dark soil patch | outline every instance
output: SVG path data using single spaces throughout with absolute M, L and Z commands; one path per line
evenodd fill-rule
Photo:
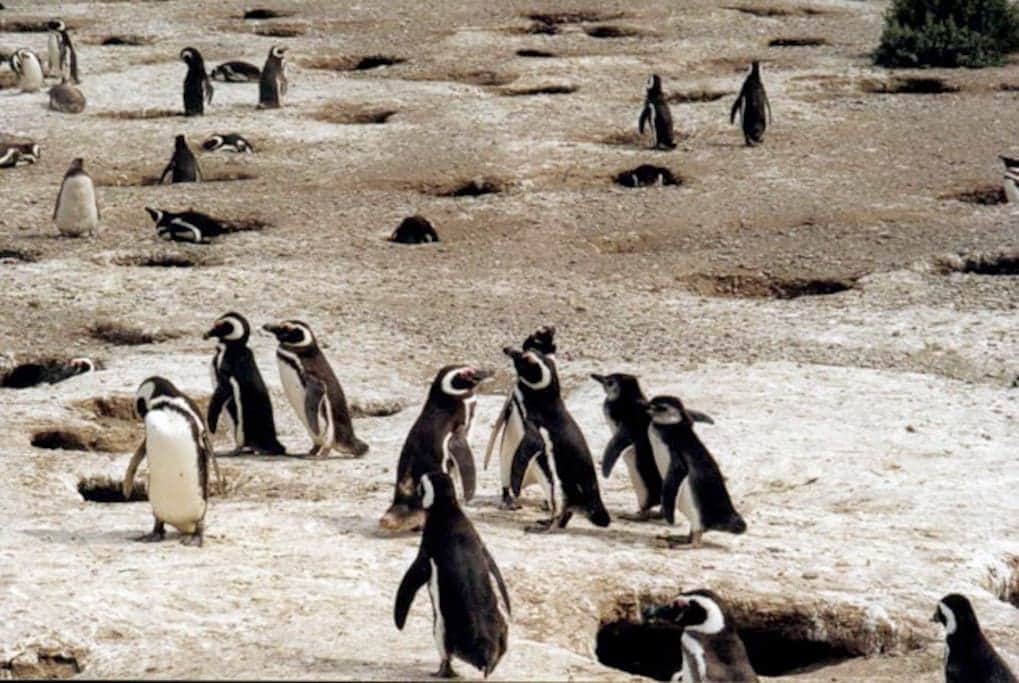
M 516 51 L 516 55 L 520 57 L 531 58 L 554 58 L 558 56 L 554 53 L 542 50 L 532 49 L 522 49 Z
M 801 16 L 814 16 L 828 14 L 828 11 L 820 8 L 810 7 L 793 7 L 774 5 L 747 5 L 745 6 L 734 6 L 724 7 L 723 9 L 732 10 L 758 17 L 778 17 Z
M 682 178 L 676 175 L 670 170 L 666 168 L 647 164 L 643 164 L 633 169 L 621 171 L 614 178 L 614 182 L 622 187 L 635 188 L 659 186 L 677 186 L 683 183 Z
M 125 498 L 123 494 L 123 481 L 104 477 L 83 478 L 79 481 L 77 489 L 84 501 L 109 504 L 114 503 L 141 502 L 148 501 L 147 488 L 147 483 L 143 477 L 135 477 L 133 484 L 130 498 Z
M 32 263 L 38 261 L 39 257 L 39 253 L 17 249 L 0 248 L 0 264 Z
M 155 40 L 149 37 L 137 35 L 111 35 L 101 39 L 99 44 L 103 46 L 145 46 L 153 44 Z
M 527 15 L 527 18 L 533 21 L 548 25 L 556 25 L 599 22 L 613 20 L 623 17 L 622 13 L 605 13 L 592 11 L 586 12 L 583 11 L 573 12 L 535 13 Z
M 524 27 L 515 27 L 507 29 L 507 32 L 531 35 L 555 35 L 559 33 L 559 29 L 556 25 L 535 21 Z
M 601 39 L 616 39 L 644 36 L 644 32 L 636 28 L 608 25 L 601 25 L 599 26 L 587 27 L 583 30 L 589 37 Z
M 133 440 L 125 440 L 124 434 L 106 434 L 92 427 L 76 428 L 65 428 L 41 430 L 34 433 L 31 442 L 32 446 L 43 449 L 100 452 L 123 452 L 133 449 L 137 444 L 132 444 Z
M 152 267 L 163 268 L 185 268 L 218 265 L 220 262 L 204 255 L 196 253 L 194 254 L 178 252 L 159 252 L 146 254 L 126 254 L 113 257 L 112 264 L 120 266 Z
M 505 189 L 504 183 L 494 179 L 473 179 L 466 181 L 460 181 L 446 186 L 422 188 L 422 191 L 433 196 L 455 198 L 476 197 L 484 195 L 502 193 Z
M 261 36 L 280 38 L 292 38 L 305 35 L 307 31 L 303 26 L 293 25 L 265 25 L 255 28 L 254 33 Z
M 735 93 L 723 91 L 693 90 L 694 91 L 678 92 L 672 93 L 666 96 L 666 101 L 673 104 L 679 104 L 709 102 L 713 102 Z
M 1000 185 L 984 185 L 973 188 L 945 194 L 939 196 L 938 198 L 944 200 L 953 200 L 968 203 L 988 206 L 1007 203 L 1007 198 L 1003 187 Z
M 305 60 L 303 64 L 310 68 L 337 71 L 363 71 L 405 63 L 406 59 L 398 57 L 383 55 L 355 56 L 345 56 L 323 57 Z
M 183 113 L 175 110 L 157 109 L 141 110 L 107 111 L 99 112 L 95 115 L 104 118 L 123 120 L 146 120 L 164 118 L 178 117 L 183 116 Z
M 552 95 L 561 95 L 575 93 L 579 88 L 573 85 L 549 85 L 526 88 L 512 88 L 504 89 L 500 92 L 504 96 L 516 97 L 525 96 Z
M 697 275 L 686 279 L 693 290 L 703 295 L 727 297 L 753 298 L 793 299 L 805 296 L 824 296 L 848 291 L 856 287 L 857 277 L 829 278 L 802 278 L 773 276 L 764 274 L 755 274 L 739 275 Z
M 940 272 L 947 274 L 953 272 L 966 273 L 991 276 L 1019 276 L 1019 251 L 1013 250 L 994 253 L 976 253 L 946 256 L 936 260 L 936 264 Z
M 861 89 L 865 92 L 876 94 L 941 94 L 958 92 L 961 88 L 947 83 L 944 79 L 935 77 L 902 77 L 894 78 L 888 82 L 866 81 L 861 84 Z
M 365 108 L 359 105 L 352 105 L 341 103 L 332 103 L 317 110 L 312 117 L 317 120 L 341 125 L 362 124 L 383 124 L 396 114 L 397 110 Z
M 179 337 L 180 333 L 157 330 L 148 330 L 116 321 L 109 320 L 97 322 L 88 328 L 89 335 L 96 339 L 110 344 L 132 346 L 158 343 Z
M 245 20 L 263 20 L 293 16 L 295 12 L 277 10 L 262 8 L 255 8 L 244 11 L 242 18 Z
M 822 38 L 775 38 L 768 42 L 769 47 L 813 47 L 824 46 L 829 44 L 827 40 Z

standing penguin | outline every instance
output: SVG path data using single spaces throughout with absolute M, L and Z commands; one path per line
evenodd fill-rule
M 21 92 L 36 92 L 41 89 L 44 82 L 43 70 L 38 57 L 32 51 L 23 48 L 14 52 L 10 59 L 11 68 L 18 76 L 18 86 Z
M 283 46 L 274 46 L 270 50 L 262 70 L 259 82 L 259 109 L 272 108 L 279 108 L 283 105 L 282 98 L 287 94 L 288 84 L 285 54 L 287 48 Z
M 313 440 L 313 445 L 308 455 L 313 458 L 325 458 L 333 447 L 360 458 L 368 452 L 369 446 L 355 436 L 353 426 L 344 393 L 328 361 L 322 353 L 312 332 L 307 324 L 296 320 L 287 320 L 274 324 L 267 324 L 262 328 L 276 337 L 279 344 L 277 356 L 283 387 L 292 406 Z
M 703 532 L 707 530 L 723 531 L 738 534 L 743 534 L 748 526 L 733 506 L 722 475 L 713 457 L 693 431 L 693 420 L 679 399 L 671 396 L 659 396 L 652 399 L 646 408 L 651 419 L 648 434 L 656 462 L 663 479 L 662 500 L 662 512 L 669 524 L 675 524 L 675 509 L 677 504 L 690 523 L 690 536 L 680 541 L 700 548 Z
M 168 174 L 171 174 L 171 183 L 197 182 L 202 179 L 201 170 L 196 158 L 188 146 L 185 135 L 180 134 L 175 137 L 175 149 L 169 162 L 159 179 L 159 184 L 162 184 Z
M 759 61 L 753 61 L 750 72 L 743 84 L 739 94 L 731 109 L 730 124 L 734 123 L 737 112 L 739 112 L 746 145 L 755 146 L 763 141 L 763 137 L 768 123 L 772 120 L 770 104 L 761 79 Z
M 270 397 L 248 344 L 251 329 L 248 322 L 240 313 L 230 312 L 218 318 L 203 338 L 217 338 L 217 349 L 212 361 L 211 370 L 214 392 L 208 408 L 208 425 L 212 433 L 217 433 L 220 417 L 233 435 L 237 452 L 249 452 L 271 454 L 285 454 L 285 449 L 278 440 Z
M 638 125 L 639 133 L 643 136 L 645 124 L 650 124 L 651 144 L 651 149 L 672 149 L 676 147 L 673 130 L 673 124 L 670 109 L 663 95 L 660 78 L 656 73 L 648 77 L 644 106 L 640 115 Z
M 66 79 L 75 84 L 80 84 L 76 51 L 65 23 L 61 20 L 53 20 L 48 23 L 49 33 L 48 49 L 49 75 L 58 78 L 62 81 Z
M 188 68 L 183 87 L 184 112 L 186 116 L 204 115 L 204 105 L 212 102 L 214 91 L 211 80 L 206 71 L 204 60 L 200 52 L 191 46 L 181 50 L 180 59 L 185 62 Z
M 1017 679 L 984 635 L 969 600 L 961 594 L 949 594 L 940 600 L 932 620 L 943 625 L 945 629 L 946 647 L 944 666 L 946 683 L 1017 683 Z
M 64 176 L 55 206 L 53 218 L 61 235 L 69 237 L 79 237 L 85 234 L 92 236 L 98 234 L 99 222 L 101 217 L 92 180 L 88 173 L 83 168 L 83 158 L 75 158 Z
M 459 507 L 452 481 L 443 473 L 432 472 L 422 476 L 417 493 L 427 514 L 418 554 L 400 582 L 394 608 L 394 620 L 398 629 L 403 630 L 412 603 L 419 589 L 427 584 L 433 612 L 433 631 L 440 658 L 440 669 L 433 675 L 444 678 L 456 677 L 450 660 L 456 656 L 482 671 L 486 678 L 493 672 L 507 649 L 508 629 L 507 621 L 511 614 L 509 596 L 499 569 L 470 521 Z
M 460 499 L 470 502 L 475 492 L 475 466 L 468 439 L 476 405 L 475 389 L 483 382 L 491 378 L 493 373 L 466 365 L 448 365 L 439 370 L 431 386 L 425 404 L 406 438 L 399 458 L 393 503 L 381 519 L 380 526 L 388 531 L 401 531 L 420 527 L 423 513 L 418 488 L 422 475 L 431 472 L 446 472 L 457 482 L 457 494 Z
M 145 422 L 145 438 L 130 461 L 123 483 L 123 496 L 130 501 L 135 473 L 142 459 L 149 457 L 148 498 L 151 503 L 155 522 L 152 532 L 136 539 L 147 542 L 162 541 L 165 535 L 165 524 L 170 524 L 186 536 L 181 540 L 185 545 L 202 546 L 209 491 L 209 464 L 215 462 L 205 423 L 196 405 L 170 382 L 162 377 L 151 377 L 142 382 L 136 394 L 136 411 Z

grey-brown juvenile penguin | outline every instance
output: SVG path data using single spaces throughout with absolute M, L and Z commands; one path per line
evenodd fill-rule
M 49 108 L 54 111 L 65 113 L 77 114 L 84 111 L 86 107 L 86 98 L 80 89 L 68 83 L 65 79 L 59 84 L 52 87 L 49 92 Z

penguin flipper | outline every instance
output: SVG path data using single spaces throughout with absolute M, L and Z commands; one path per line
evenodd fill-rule
M 489 572 L 495 579 L 502 597 L 505 604 L 508 616 L 512 616 L 510 602 L 508 592 L 499 569 L 487 548 L 483 547 L 484 554 L 488 565 Z
M 710 424 L 716 424 L 710 415 L 700 411 L 687 409 L 686 412 L 690 419 L 695 422 Z
M 400 631 L 404 627 L 409 610 L 418 591 L 431 577 L 431 569 L 429 561 L 423 553 L 419 553 L 403 577 L 398 589 L 394 609 L 394 621 L 396 626 Z
M 730 115 L 730 125 L 734 124 L 737 112 L 740 112 L 745 95 L 745 82 L 744 85 L 733 104 Z
M 53 216 L 53 220 L 56 220 L 58 214 L 60 203 L 60 199 L 63 192 L 66 181 L 66 176 L 61 184 L 60 189 L 58 193 L 54 208 Z
M 462 429 L 457 429 L 451 437 L 449 445 L 450 453 L 459 473 L 463 487 L 463 497 L 465 503 L 473 499 L 476 488 L 476 469 L 472 453 Z
M 511 490 L 514 496 L 519 496 L 527 470 L 533 459 L 545 454 L 547 459 L 545 443 L 537 429 L 531 422 L 525 420 L 523 437 L 514 454 L 511 470 Z
M 305 399 L 305 416 L 310 429 L 315 434 L 322 434 L 325 425 L 320 425 L 319 417 L 322 409 L 323 402 L 328 402 L 325 385 L 313 377 L 308 376 L 307 381 Z M 330 409 L 327 403 L 326 410 Z
M 129 462 L 122 484 L 122 492 L 125 499 L 130 500 L 133 489 L 134 478 L 138 467 L 146 454 L 146 442 L 143 438 L 142 442 L 139 446 Z
M 671 525 L 675 525 L 675 512 L 677 496 L 681 485 L 687 475 L 687 468 L 681 460 L 673 458 L 663 483 L 661 508 L 663 515 L 667 522 Z
M 213 433 L 217 433 L 217 427 L 220 413 L 227 403 L 232 398 L 232 394 L 225 384 L 220 381 L 217 385 L 209 404 L 207 416 L 207 422 L 210 429 Z
M 624 429 L 616 432 L 607 444 L 603 455 L 602 464 L 602 473 L 605 478 L 609 478 L 612 470 L 616 462 L 625 451 L 634 447 L 633 441 L 628 432 Z
M 207 77 L 203 80 L 203 84 L 206 103 L 211 104 L 213 101 L 214 92 L 214 88 L 210 79 L 206 76 Z
M 650 112 L 649 105 L 646 103 L 640 115 L 638 124 L 638 128 L 639 134 L 643 135 L 644 133 L 645 126 L 648 121 L 650 116 Z
M 501 434 L 505 427 L 509 414 L 512 403 L 512 393 L 507 398 L 503 407 L 495 423 L 486 448 L 483 468 L 487 470 L 494 447 L 499 435 Z

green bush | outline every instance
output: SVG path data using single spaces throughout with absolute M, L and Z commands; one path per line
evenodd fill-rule
M 1005 55 L 1019 49 L 1019 10 L 1007 0 L 896 0 L 885 15 L 885 23 L 880 45 L 874 55 L 876 64 L 891 67 L 939 66 L 944 67 L 982 67 L 1001 63 Z

